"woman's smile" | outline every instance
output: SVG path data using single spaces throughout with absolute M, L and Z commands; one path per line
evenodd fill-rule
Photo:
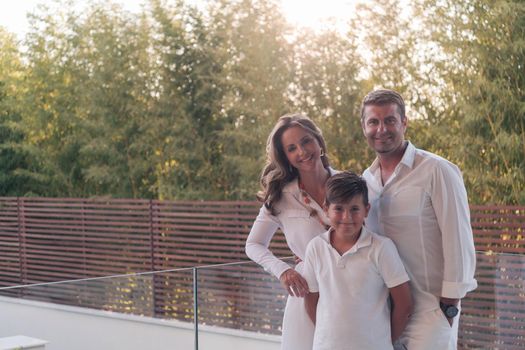
M 297 169 L 299 171 L 311 171 L 319 168 L 324 169 L 321 159 L 321 154 L 322 150 L 321 147 L 314 136 L 306 130 L 298 126 L 288 128 L 282 135 L 281 140 L 287 158 L 290 165 Z

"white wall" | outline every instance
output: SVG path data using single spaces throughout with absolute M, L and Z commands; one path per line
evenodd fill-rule
M 169 321 L 81 308 L 5 297 L 0 297 L 0 337 L 23 335 L 37 338 L 49 341 L 45 350 L 187 350 L 194 350 L 194 333 L 193 324 L 176 321 Z M 258 350 L 278 350 L 280 346 L 280 337 L 244 331 L 205 326 L 199 326 L 199 350 L 243 349 Z

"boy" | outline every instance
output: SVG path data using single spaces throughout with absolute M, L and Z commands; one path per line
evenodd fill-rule
M 392 240 L 368 231 L 363 225 L 369 209 L 367 184 L 362 178 L 351 172 L 340 172 L 329 179 L 326 184 L 326 199 L 324 207 L 331 224 L 331 228 L 311 241 L 307 247 L 303 275 L 308 283 L 310 292 L 305 298 L 305 307 L 315 326 L 313 350 L 359 349 L 382 350 L 393 349 L 393 344 L 402 333 L 407 323 L 412 307 L 412 303 L 407 274 Z

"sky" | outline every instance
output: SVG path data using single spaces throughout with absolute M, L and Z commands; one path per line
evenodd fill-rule
M 283 11 L 290 22 L 298 26 L 302 26 L 317 29 L 322 25 L 322 21 L 331 18 L 341 21 L 352 11 L 355 0 L 317 0 L 313 1 L 303 0 L 281 0 Z M 47 0 L 0 0 L 0 25 L 4 27 L 9 31 L 15 33 L 21 39 L 28 30 L 27 13 L 35 10 L 38 4 L 45 3 Z M 128 10 L 134 12 L 140 11 L 141 7 L 140 5 L 148 0 L 112 0 L 113 2 L 120 3 Z M 84 0 L 76 0 L 80 7 L 87 2 Z M 204 0 L 189 0 L 192 2 L 198 2 Z
M 38 4 L 46 3 L 46 0 L 0 0 L 0 26 L 4 27 L 9 31 L 15 33 L 20 39 L 28 31 L 28 22 L 26 16 L 27 13 L 35 10 Z M 140 4 L 144 2 L 144 0 L 111 0 L 114 2 L 123 4 L 125 8 L 131 11 L 140 11 Z M 81 5 L 87 3 L 85 0 L 77 0 L 75 1 Z

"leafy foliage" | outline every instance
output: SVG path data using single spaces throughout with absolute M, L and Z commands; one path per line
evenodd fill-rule
M 461 165 L 471 195 L 477 203 L 525 203 L 525 71 L 525 4 L 521 1 L 507 0 L 503 1 L 472 0 L 463 2 L 445 1 L 445 6 L 426 1 L 423 5 L 422 16 L 435 31 L 427 39 L 442 50 L 442 58 L 435 64 L 441 71 L 441 78 L 445 85 L 441 91 L 441 97 L 445 102 L 443 118 L 453 131 L 446 152 Z
M 14 36 L 8 33 L 0 27 L 0 196 L 31 195 L 42 194 L 42 176 L 38 170 L 38 153 L 33 146 L 25 142 L 26 134 L 24 130 L 21 115 L 21 97 L 25 90 L 17 83 L 24 79 L 24 69 Z
M 136 15 L 111 2 L 90 2 L 81 13 L 72 1 L 58 0 L 41 6 L 31 17 L 31 29 L 21 44 L 13 36 L 0 28 L 0 194 L 81 197 L 100 196 L 173 199 L 253 199 L 264 160 L 266 137 L 279 116 L 294 111 L 307 113 L 321 128 L 327 140 L 331 162 L 335 168 L 363 171 L 374 157 L 363 139 L 359 117 L 361 99 L 368 91 L 379 86 L 397 89 L 407 100 L 410 121 L 408 136 L 416 145 L 453 160 L 463 170 L 472 203 L 525 203 L 525 68 L 525 5 L 519 0 L 468 0 L 463 2 L 418 0 L 402 7 L 398 1 L 368 1 L 358 6 L 344 33 L 334 28 L 321 31 L 295 30 L 286 21 L 277 0 L 214 0 L 202 9 L 181 0 L 152 0 Z

